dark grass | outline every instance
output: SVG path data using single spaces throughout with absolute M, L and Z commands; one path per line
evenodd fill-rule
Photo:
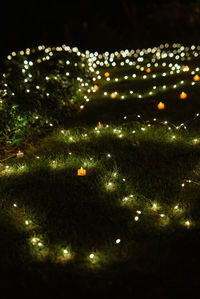
M 179 91 L 166 91 L 164 95 L 166 102 L 166 110 L 157 111 L 156 105 L 160 95 L 139 100 L 112 100 L 108 98 L 101 99 L 96 92 L 95 98 L 85 109 L 68 122 L 64 134 L 60 133 L 61 127 L 51 135 L 42 140 L 40 145 L 26 151 L 24 158 L 7 162 L 11 169 L 3 171 L 0 180 L 1 207 L 0 228 L 1 243 L 0 260 L 1 288 L 18 288 L 27 289 L 42 288 L 46 293 L 53 288 L 59 289 L 59 295 L 73 294 L 99 296 L 105 298 L 116 295 L 120 298 L 130 298 L 134 295 L 158 295 L 163 298 L 169 298 L 170 294 L 182 295 L 197 290 L 199 285 L 199 200 L 200 190 L 197 184 L 187 184 L 182 190 L 181 185 L 186 178 L 199 182 L 199 160 L 200 148 L 198 143 L 194 145 L 193 138 L 198 138 L 199 130 L 199 119 L 191 121 L 199 110 L 198 87 L 188 87 L 189 98 L 183 102 L 178 99 Z M 171 131 L 162 123 L 166 119 L 176 125 L 189 120 L 187 124 L 188 131 L 182 129 L 178 130 L 172 125 Z M 87 169 L 87 177 L 78 177 L 76 173 L 81 165 Z M 32 237 L 39 237 L 44 245 L 40 248 L 31 243 Z M 63 258 L 63 248 L 68 248 L 72 256 L 69 260 Z M 99 120 L 104 124 L 98 135 L 95 128 Z M 92 262 L 89 258 L 89 253 L 95 253 L 95 258 Z M 190 229 L 185 224 L 186 219 L 192 222 Z M 122 130 L 123 138 L 113 129 Z M 119 244 L 114 243 L 117 238 L 122 239 Z M 158 208 L 152 209 L 153 203 L 157 203 Z M 133 193 L 133 198 L 123 199 Z M 112 180 L 113 188 L 107 185 Z M 28 218 L 30 225 L 24 225 Z M 138 215 L 139 221 L 133 219 Z M 176 140 L 171 139 L 176 134 Z M 19 169 L 23 164 L 25 169 Z M 178 204 L 178 210 L 173 209 Z M 166 216 L 160 217 L 161 212 Z M 145 126 L 145 131 L 140 130 Z M 136 211 L 142 211 L 141 215 Z
M 189 216 L 198 221 L 198 188 L 190 187 L 187 191 L 187 195 L 180 193 L 180 185 L 183 179 L 188 176 L 196 165 L 199 155 L 199 147 L 187 143 L 187 134 L 183 133 L 179 142 L 168 142 L 169 134 L 165 127 L 148 128 L 149 132 L 141 132 L 137 122 L 134 127 L 137 133 L 134 137 L 128 135 L 123 140 L 112 134 L 111 130 L 97 137 L 92 136 L 92 141 L 81 140 L 75 143 L 64 142 L 66 138 L 57 133 L 43 141 L 41 147 L 34 152 L 30 151 L 24 161 L 27 165 L 27 170 L 17 176 L 13 174 L 1 178 L 1 193 L 5 198 L 2 205 L 2 212 L 11 209 L 11 204 L 16 202 L 24 214 L 33 219 L 33 231 L 27 231 L 20 222 L 20 216 L 11 211 L 6 217 L 1 218 L 3 231 L 2 238 L 10 241 L 4 245 L 9 247 L 12 252 L 2 249 L 3 256 L 9 256 L 9 261 L 7 266 L 11 266 L 16 259 L 23 264 L 30 263 L 31 270 L 25 280 L 22 271 L 17 277 L 18 284 L 24 286 L 33 284 L 29 280 L 34 273 L 33 266 L 36 262 L 30 255 L 29 240 L 34 231 L 37 236 L 41 235 L 53 253 L 38 266 L 43 275 L 47 271 L 55 270 L 59 278 L 54 285 L 62 286 L 61 273 L 73 272 L 75 276 L 71 283 L 71 287 L 80 282 L 80 276 L 84 279 L 98 280 L 97 277 L 110 274 L 110 287 L 103 278 L 102 292 L 105 287 L 111 291 L 114 286 L 113 278 L 118 270 L 123 272 L 118 276 L 123 280 L 116 287 L 115 291 L 123 290 L 123 286 L 130 283 L 130 279 L 124 281 L 125 277 L 131 274 L 144 280 L 151 273 L 155 279 L 163 264 L 167 263 L 167 258 L 171 259 L 170 255 L 174 255 L 168 270 L 181 260 L 175 262 L 179 249 L 180 244 L 175 244 L 179 238 L 190 238 L 190 234 L 196 234 L 195 230 L 190 232 L 179 223 L 182 218 Z M 76 257 L 65 266 L 61 265 L 61 270 L 52 263 L 59 254 L 59 249 L 68 246 L 76 253 Z M 69 149 L 80 162 L 92 156 L 96 165 L 89 168 L 87 177 L 79 178 L 75 174 L 78 164 L 76 160 L 68 156 Z M 161 225 L 160 218 L 153 213 L 149 213 L 148 208 L 154 201 L 158 202 L 162 207 L 161 211 L 169 214 L 171 223 L 166 227 Z M 87 256 L 90 251 L 100 251 L 100 258 L 104 260 L 98 271 L 92 273 L 87 261 Z M 116 180 L 117 190 L 105 191 L 105 178 L 109 178 L 114 171 L 120 171 L 120 178 Z M 179 216 L 173 214 L 173 208 L 177 201 L 177 197 L 179 203 L 185 211 Z M 121 199 L 133 192 L 135 197 L 133 203 L 122 204 Z M 60 169 L 51 169 L 48 162 L 55 159 L 63 163 Z M 142 220 L 136 224 L 133 220 L 137 210 L 143 210 Z M 114 242 L 119 236 L 124 242 L 117 249 Z M 196 203 L 196 207 L 188 205 L 191 196 Z M 78 128 L 73 135 L 73 129 L 69 135 L 78 138 Z M 49 284 L 44 278 L 39 282 L 44 286 Z M 157 286 L 152 286 L 158 293 L 161 287 L 159 282 Z M 122 177 L 126 177 L 125 188 L 121 181 Z M 108 159 L 106 153 L 111 153 L 113 157 Z M 40 154 L 40 161 L 34 158 Z M 180 255 L 185 258 L 186 251 Z M 139 292 L 140 281 L 137 286 Z M 91 286 L 84 286 L 85 290 Z M 195 189 L 195 198 L 192 196 Z M 23 245 L 23 254 L 20 252 Z M 10 280 L 10 284 L 16 284 Z M 101 288 L 100 285 L 94 287 Z

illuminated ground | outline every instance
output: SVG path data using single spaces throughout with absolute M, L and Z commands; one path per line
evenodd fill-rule
M 161 295 L 165 291 L 167 297 L 172 288 L 177 293 L 198 287 L 199 249 L 199 206 L 200 184 L 199 157 L 200 151 L 199 140 L 199 78 L 194 76 L 199 74 L 199 47 L 188 48 L 176 44 L 160 46 L 152 49 L 99 54 L 86 52 L 85 57 L 89 63 L 88 70 L 92 79 L 84 88 L 80 106 L 80 111 L 64 121 L 62 126 L 57 126 L 51 121 L 49 127 L 56 127 L 44 139 L 40 138 L 39 144 L 30 146 L 22 142 L 23 152 L 16 157 L 2 159 L 0 176 L 1 212 L 1 274 L 5 287 L 41 285 L 45 287 L 51 286 L 74 289 L 78 285 L 81 292 L 90 290 L 101 295 L 119 293 L 128 299 L 135 291 L 143 295 L 146 291 Z M 86 176 L 78 176 L 78 170 L 82 167 L 86 170 Z M 158 105 L 161 101 L 164 105 L 164 109 L 159 110 Z M 44 83 L 41 93 L 48 93 Z M 15 55 L 10 55 L 7 60 L 11 61 Z M 9 88 L 9 80 L 4 87 Z M 13 152 L 20 149 L 14 146 Z M 78 78 L 80 84 L 86 84 Z M 1 104 L 6 105 L 4 98 Z

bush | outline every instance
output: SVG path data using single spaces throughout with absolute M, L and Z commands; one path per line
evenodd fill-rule
M 20 51 L 16 53 L 12 52 L 3 63 L 2 68 L 4 72 L 0 84 L 0 137 L 2 142 L 12 145 L 19 145 L 24 138 L 40 134 L 55 125 L 61 124 L 75 112 L 79 111 L 81 106 L 85 101 L 84 97 L 92 83 L 91 73 L 89 70 L 87 58 L 84 54 L 79 52 L 77 48 L 71 49 L 65 46 L 53 48 L 43 46 L 39 46 L 38 48 L 30 50 Z

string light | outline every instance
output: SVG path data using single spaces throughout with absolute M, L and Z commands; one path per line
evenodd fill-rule
M 151 67 L 151 63 L 144 67 L 139 63 L 144 63 L 144 56 L 147 55 L 145 50 L 138 53 L 133 52 L 130 56 L 130 51 L 123 51 L 120 53 L 112 53 L 113 55 L 111 59 L 111 54 L 97 55 L 92 55 L 88 53 L 91 65 L 90 66 L 90 71 L 94 74 L 97 65 L 104 67 L 109 67 L 109 61 L 112 62 L 112 66 L 124 67 L 125 64 L 132 66 L 136 64 L 135 68 L 137 73 L 131 76 L 125 75 L 123 79 L 126 80 L 132 80 L 136 78 L 140 79 L 149 80 L 150 78 L 165 77 L 171 74 L 185 72 L 189 72 L 191 67 L 187 66 L 174 65 L 169 66 L 169 71 L 163 73 L 151 74 L 154 69 L 153 67 L 157 67 L 161 64 L 155 62 L 158 60 L 163 59 L 169 56 L 170 57 L 174 56 L 177 61 L 185 55 L 176 55 L 175 50 L 172 54 L 170 49 L 164 53 L 160 52 L 161 46 L 159 48 L 150 48 L 148 53 L 152 55 L 152 69 Z M 162 85 L 158 87 L 154 85 L 151 89 L 144 93 L 136 93 L 132 90 L 128 91 L 128 94 L 134 97 L 141 99 L 154 94 L 153 91 L 157 90 L 161 92 L 160 88 L 163 89 L 178 88 L 182 85 L 192 84 L 193 86 L 198 80 L 193 79 L 197 74 L 190 80 L 183 80 L 171 86 Z M 113 81 L 118 82 L 122 79 L 118 78 L 112 79 L 109 72 L 107 72 L 101 76 L 98 69 L 96 73 L 99 76 L 93 77 L 93 81 L 101 80 L 105 80 L 109 83 Z M 80 56 L 82 53 L 76 48 L 71 49 L 65 46 L 63 48 L 58 46 L 55 50 L 59 52 L 64 50 L 70 52 L 70 50 Z M 110 93 L 110 98 L 120 98 L 124 100 L 129 97 L 126 94 L 122 94 L 117 91 Z M 49 56 L 42 57 L 41 60 L 46 60 L 51 59 L 51 48 L 46 48 L 41 45 L 38 49 L 41 51 L 45 49 L 46 54 L 49 53 Z M 43 247 L 43 243 L 38 237 L 33 237 L 31 241 L 33 245 L 37 245 L 39 247 Z M 26 73 L 29 67 L 33 65 L 33 62 L 26 60 L 24 62 L 24 68 L 22 69 L 22 73 Z M 126 134 L 115 128 L 116 137 L 122 138 L 126 137 Z M 139 215 L 143 212 L 136 210 L 137 215 L 134 218 L 135 222 L 139 220 Z M 12 51 L 12 55 L 8 55 L 7 59 L 12 60 L 17 54 Z M 152 208 L 155 212 L 159 208 L 157 203 L 153 203 Z M 32 76 L 30 73 L 27 78 L 24 78 L 24 83 L 28 83 Z M 123 198 L 123 201 L 129 202 L 127 201 L 135 196 L 131 195 Z M 19 158 L 24 156 L 24 153 L 19 150 L 16 156 Z M 137 60 L 133 62 L 126 58 L 128 55 L 131 59 L 131 55 Z M 175 126 L 178 131 L 181 127 L 187 128 L 183 123 L 179 126 Z M 187 219 L 184 224 L 188 227 L 192 224 Z M 110 181 L 105 185 L 112 188 L 113 182 Z M 84 87 L 85 83 L 80 78 L 76 80 L 82 82 L 80 86 Z M 139 131 L 145 131 L 146 129 L 143 123 Z M 92 252 L 88 257 L 93 260 L 95 256 Z M 160 214 L 156 213 L 163 219 L 166 215 L 162 213 Z M 117 244 L 121 243 L 121 239 L 117 238 L 115 242 Z M 104 96 L 108 96 L 108 91 L 101 92 Z M 25 220 L 26 227 L 30 224 L 30 220 Z M 64 249 L 62 254 L 69 254 L 68 250 Z M 71 62 L 68 59 L 65 64 L 70 66 Z M 193 57 L 197 57 L 200 53 L 195 52 Z M 173 210 L 178 210 L 180 206 L 176 205 Z M 28 49 L 25 51 L 28 56 L 31 52 Z M 162 123 L 168 127 L 168 120 Z M 83 134 L 83 137 L 89 137 L 89 131 L 87 134 Z M 196 144 L 199 140 L 196 138 L 192 140 Z M 44 80 L 52 80 L 47 75 Z M 126 60 L 119 63 L 121 57 L 122 57 Z M 34 87 L 39 90 L 42 88 L 38 85 Z M 91 93 L 92 89 L 88 88 L 86 92 Z M 68 140 L 75 141 L 71 135 Z M 133 129 L 132 134 L 136 134 L 137 130 Z M 85 105 L 80 105 L 80 109 L 84 109 Z M 61 134 L 65 134 L 65 130 L 60 130 Z M 194 182 L 191 180 L 184 180 L 188 183 Z M 185 183 L 181 183 L 181 188 L 185 187 Z M 20 55 L 24 55 L 24 51 L 20 51 Z M 66 72 L 66 76 L 70 76 L 70 72 Z M 30 93 L 30 89 L 26 89 L 26 93 Z M 39 120 L 39 116 L 35 116 L 35 120 Z M 5 165 L 5 169 L 9 169 L 9 165 Z M 89 101 L 89 99 L 86 95 L 85 101 Z M 51 121 L 48 126 L 54 126 Z M 96 130 L 97 135 L 102 131 Z M 170 138 L 176 139 L 175 134 Z M 106 157 L 111 158 L 110 152 Z M 165 67 L 167 63 L 162 63 L 163 67 Z M 13 207 L 17 208 L 17 204 L 13 204 Z M 145 70 L 148 75 L 142 74 Z M 101 59 L 105 59 L 103 65 L 101 60 Z M 167 130 L 173 130 L 169 126 Z M 40 157 L 36 155 L 36 159 L 40 159 Z M 125 177 L 121 181 L 126 182 Z M 57 163 L 52 160 L 53 165 Z M 124 116 L 124 121 L 128 117 Z M 156 122 L 157 118 L 152 120 Z M 139 114 L 137 117 L 142 118 Z M 38 64 L 42 61 L 38 60 Z M 141 75 L 137 75 L 140 71 Z M 59 78 L 55 77 L 55 81 Z M 148 123 L 148 127 L 152 126 Z M 73 153 L 69 152 L 69 156 Z M 172 73 L 169 73 L 171 68 Z M 192 79 L 196 82 L 191 82 Z M 116 55 L 116 62 L 114 60 Z M 196 72 L 200 70 L 195 69 Z M 199 113 L 195 115 L 198 117 Z M 99 90 L 98 87 L 95 91 Z M 111 97 L 112 93 L 114 97 Z M 195 71 L 193 70 L 191 74 Z

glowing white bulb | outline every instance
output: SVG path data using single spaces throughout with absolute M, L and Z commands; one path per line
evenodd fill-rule
M 184 223 L 188 226 L 190 226 L 190 222 L 188 221 L 187 221 Z

